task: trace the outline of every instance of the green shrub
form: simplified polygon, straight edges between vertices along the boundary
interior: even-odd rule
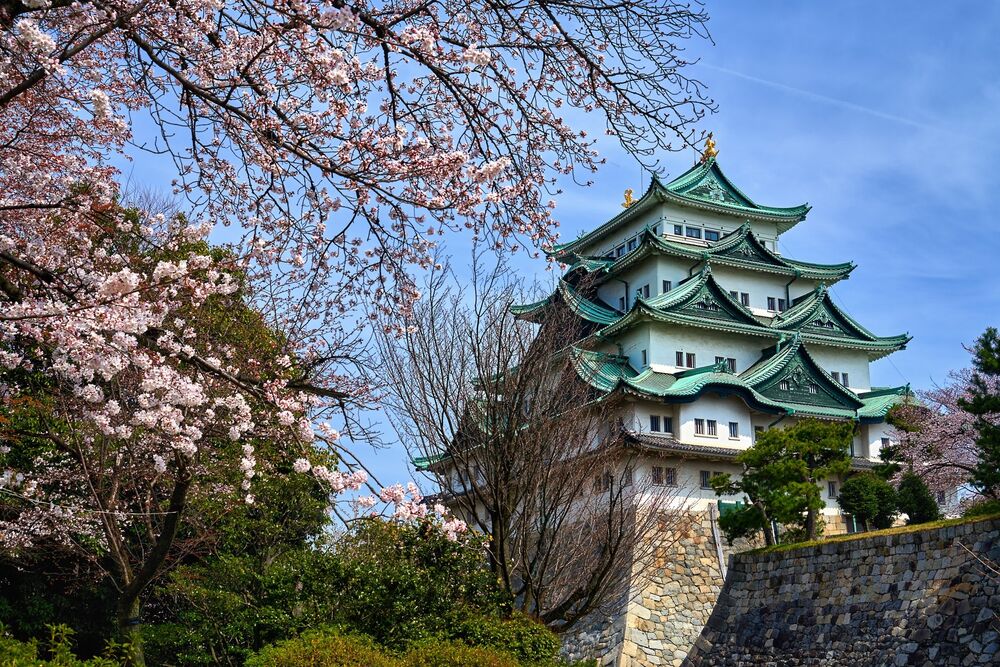
[[[41,643],[37,640],[21,641],[14,638],[4,628],[0,627],[0,667],[117,667],[122,664],[125,658],[125,647],[118,645],[110,645],[106,650],[107,657],[98,657],[87,660],[80,659],[73,652],[72,644],[73,630],[63,625],[53,625],[48,628],[49,636],[47,640]]]
[[[882,529],[891,527],[897,513],[897,495],[895,489],[885,480],[870,471],[853,476],[844,482],[837,500],[842,510],[852,515],[863,523],[866,529]]]
[[[902,476],[898,491],[898,509],[908,515],[907,524],[918,524],[938,520],[940,516],[938,505],[926,484],[920,477],[910,471]]]
[[[522,614],[517,614],[506,620],[493,617],[480,617],[468,619],[458,625],[452,634],[453,638],[471,646],[494,649],[512,655],[523,665],[551,664],[557,660],[561,643],[554,633],[540,623]]]
[[[403,658],[403,667],[519,667],[519,663],[510,655],[502,652],[486,648],[470,646],[458,643],[447,642],[424,643],[410,650]]]
[[[966,507],[962,513],[962,517],[973,517],[1000,514],[1000,500],[988,500],[984,499],[973,503]]]
[[[368,638],[352,636],[343,636],[331,630],[310,631],[296,638],[283,641],[265,648],[245,662],[245,667],[402,667],[396,658],[387,655]]]

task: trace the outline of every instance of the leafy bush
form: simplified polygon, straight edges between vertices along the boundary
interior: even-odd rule
[[[410,650],[403,658],[403,666],[411,667],[519,667],[519,663],[510,655],[502,652],[486,648],[469,646],[464,644],[448,642],[424,643]]]
[[[1000,500],[987,500],[983,499],[969,505],[962,511],[962,517],[974,517],[1000,514]]]
[[[518,614],[509,619],[482,617],[468,619],[460,624],[451,637],[471,646],[494,649],[512,655],[523,665],[545,665],[554,663],[558,658],[560,642],[554,633],[540,623],[522,614]]]
[[[387,655],[367,637],[344,636],[331,630],[321,630],[308,632],[296,638],[283,641],[265,648],[245,662],[245,667],[402,667],[396,658]]]
[[[126,657],[126,647],[112,644],[106,650],[106,656],[83,660],[74,655],[72,644],[73,630],[63,625],[53,625],[48,628],[49,638],[41,644],[35,639],[23,642],[14,638],[4,629],[0,627],[0,665],[8,667],[118,667]]]
[[[920,477],[911,472],[906,472],[901,479],[898,491],[898,504],[899,510],[908,515],[907,524],[918,524],[938,520],[940,516],[938,505],[926,484]]]
[[[886,481],[877,475],[869,472],[856,475],[850,478],[843,483],[838,499],[841,509],[861,521],[867,529],[882,529],[891,527],[897,512],[897,495],[895,489]]]

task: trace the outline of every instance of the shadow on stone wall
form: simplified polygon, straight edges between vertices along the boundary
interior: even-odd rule
[[[728,577],[712,613],[684,664],[694,667],[777,665],[849,665],[853,667],[892,665],[1000,665],[1000,578],[975,556],[1000,563],[1000,520],[996,518],[917,532],[871,536],[770,553],[744,553],[731,556]]]

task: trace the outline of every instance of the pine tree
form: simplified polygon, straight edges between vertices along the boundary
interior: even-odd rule
[[[815,539],[819,532],[818,513],[824,506],[819,483],[828,477],[847,473],[850,465],[850,445],[853,435],[853,424],[845,422],[833,422],[805,419],[789,427],[771,429],[761,434],[754,445],[735,458],[745,469],[740,481],[732,481],[728,474],[714,477],[711,484],[718,495],[743,493],[749,501],[748,506],[720,518],[720,525],[730,539],[763,530],[769,544],[774,541],[768,525],[772,520],[783,524],[800,526],[807,540]]]
[[[958,404],[966,411],[975,416],[976,444],[978,460],[970,482],[983,494],[995,498],[1000,498],[1000,423],[995,416],[1000,413],[1000,337],[996,328],[990,327],[977,341],[972,351],[974,355],[972,380],[968,398],[962,398]]]
[[[899,510],[908,516],[907,524],[918,524],[933,521],[940,518],[940,512],[937,504],[927,485],[919,476],[912,472],[908,472],[903,475],[900,483],[897,496]]]

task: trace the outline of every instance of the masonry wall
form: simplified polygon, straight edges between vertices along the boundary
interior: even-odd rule
[[[711,616],[684,664],[692,667],[770,665],[816,665],[860,667],[882,665],[908,666],[1000,665],[1000,577],[976,557],[1000,563],[1000,520],[994,519],[912,533],[872,536],[765,554],[742,553],[731,556],[728,578]]]

